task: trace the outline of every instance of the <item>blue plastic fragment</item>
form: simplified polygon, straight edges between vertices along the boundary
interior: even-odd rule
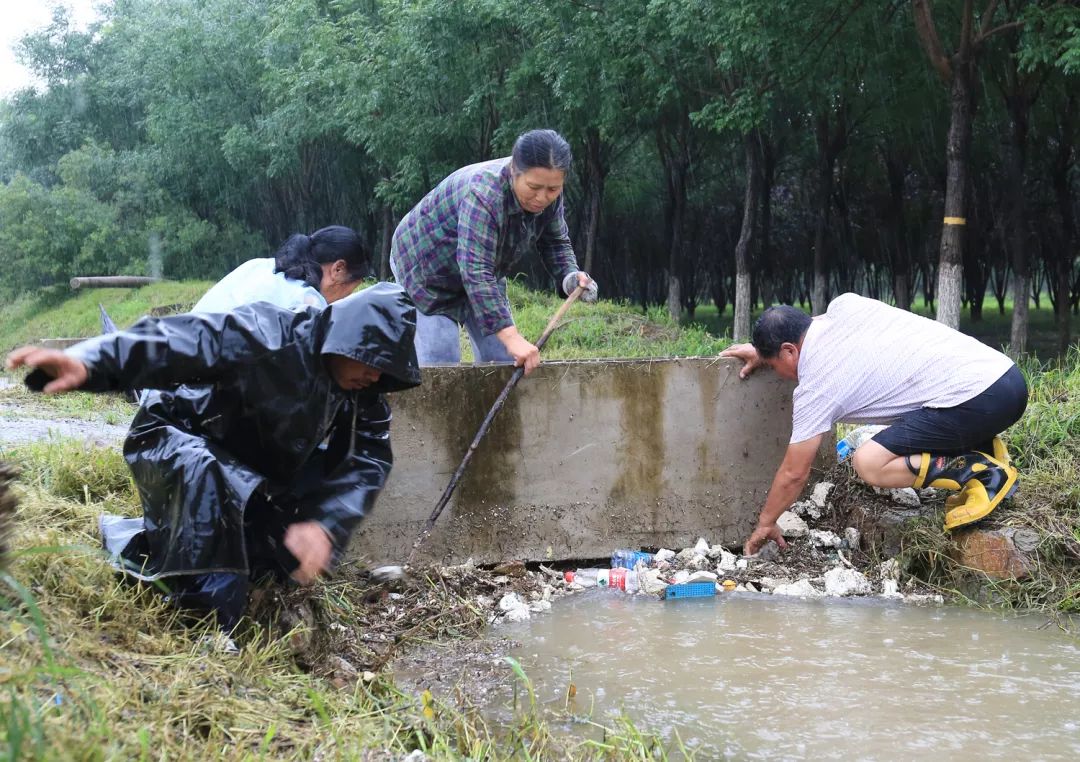
[[[704,580],[670,585],[665,590],[665,599],[707,597],[716,595],[715,583],[710,580]]]

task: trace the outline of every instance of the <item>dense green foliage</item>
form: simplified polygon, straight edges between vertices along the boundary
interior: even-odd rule
[[[666,307],[676,318],[709,300],[725,311],[743,282],[740,310],[779,300],[806,304],[850,288],[908,306],[917,292],[934,302],[946,185],[946,141],[952,125],[947,85],[958,71],[971,72],[971,147],[967,153],[962,297],[977,321],[987,293],[1003,304],[1011,284],[1055,305],[1060,345],[1069,343],[1067,319],[1080,300],[1077,266],[1080,13],[1076,3],[1040,0],[844,3],[732,0],[595,0],[548,3],[502,0],[114,0],[89,30],[78,30],[59,11],[51,25],[23,39],[19,50],[44,83],[0,103],[0,250],[8,267],[0,292],[12,294],[61,281],[74,274],[162,273],[169,277],[217,278],[243,259],[264,254],[290,233],[339,222],[359,228],[383,261],[397,219],[446,173],[459,166],[507,153],[515,136],[528,127],[553,126],[570,138],[577,158],[566,196],[577,253],[608,295]],[[541,284],[543,272],[524,273]]]

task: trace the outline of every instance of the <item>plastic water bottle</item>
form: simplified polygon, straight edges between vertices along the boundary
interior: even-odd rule
[[[637,593],[639,586],[638,576],[637,571],[623,567],[617,567],[610,570],[608,583],[608,587],[628,593]]]
[[[564,580],[568,583],[576,583],[584,587],[602,586],[607,587],[609,579],[610,570],[595,568],[583,568],[564,572]]]
[[[611,561],[612,568],[619,568],[634,569],[639,562],[647,566],[652,565],[654,558],[654,554],[628,549],[618,549],[612,552]]]
[[[564,580],[568,583],[576,583],[583,587],[596,587],[616,589],[631,593],[638,591],[638,577],[635,571],[620,567],[611,569],[587,568],[564,572]]]
[[[858,447],[878,433],[886,428],[886,426],[880,425],[864,425],[855,429],[842,439],[837,442],[836,447],[838,461],[842,462],[852,455]]]

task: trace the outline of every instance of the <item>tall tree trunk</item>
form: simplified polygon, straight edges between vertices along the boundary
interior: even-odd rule
[[[813,267],[813,282],[811,298],[812,314],[819,315],[826,311],[828,299],[828,258],[826,249],[829,224],[829,213],[832,196],[833,172],[833,161],[830,149],[830,130],[827,110],[823,108],[816,118],[815,131],[817,150],[817,182],[816,186],[817,204],[815,219]]]
[[[1005,164],[1006,172],[1005,182],[1008,195],[1009,213],[1009,244],[1013,275],[1012,287],[1014,302],[1010,338],[1010,350],[1015,355],[1026,353],[1029,321],[1028,308],[1028,296],[1030,285],[1029,255],[1027,249],[1028,232],[1024,188],[1028,126],[1031,101],[1024,92],[1014,92],[1006,95],[1006,104],[1009,116],[1009,147]]]
[[[964,292],[963,304],[968,308],[971,321],[977,323],[982,321],[984,300],[989,281],[988,252],[988,242],[985,232],[993,215],[988,189],[988,183],[984,180],[980,182],[973,180],[969,185],[969,199],[965,205],[970,215],[966,229],[967,238],[965,244],[963,282]]]
[[[390,257],[393,235],[395,231],[393,207],[388,203],[383,203],[382,208],[382,215],[379,252],[378,274],[381,281],[387,281],[391,278],[390,263]]]
[[[1077,242],[1077,234],[1071,190],[1070,175],[1074,154],[1073,137],[1077,112],[1077,97],[1071,93],[1067,100],[1067,105],[1061,118],[1061,130],[1058,139],[1058,147],[1052,167],[1052,183],[1061,220],[1062,235],[1059,248],[1055,253],[1054,279],[1057,338],[1057,349],[1062,355],[1066,352],[1071,341],[1071,309],[1076,303],[1070,299],[1070,293],[1073,289],[1073,264]]]
[[[924,304],[929,311],[936,311],[935,303],[936,295],[935,289],[937,281],[936,272],[928,261],[921,264],[924,299]]]
[[[973,122],[972,74],[973,67],[969,62],[957,61],[954,66],[950,92],[950,124],[947,146],[947,171],[943,229],[941,237],[936,295],[938,304],[936,320],[958,330],[960,321],[966,216],[965,203]]]
[[[678,134],[671,134],[662,128],[657,132],[658,146],[664,169],[667,188],[667,198],[665,207],[668,253],[668,284],[666,304],[670,317],[677,322],[682,318],[682,305],[680,276],[684,243],[684,219],[687,200],[687,189],[686,182],[689,165],[688,153],[685,146],[689,124],[688,116],[684,115],[684,124],[675,127]]]
[[[950,124],[947,148],[947,172],[944,217],[939,253],[937,297],[938,301],[937,320],[955,329],[959,326],[962,286],[966,188],[968,178],[976,81],[975,77],[977,60],[988,39],[1003,32],[1012,31],[1025,23],[1019,15],[1025,4],[986,0],[983,8],[976,18],[975,10],[976,0],[964,0],[959,13],[959,36],[952,53],[947,53],[933,17],[930,0],[912,0],[911,4],[916,32],[931,64],[950,89]],[[1001,24],[1002,14],[1009,20]]]
[[[734,320],[732,334],[734,341],[746,341],[751,337],[751,280],[749,262],[754,229],[756,225],[757,203],[759,196],[758,185],[760,174],[758,163],[759,159],[756,136],[751,132],[747,132],[743,137],[746,166],[746,188],[744,198],[744,207],[740,235],[735,249],[736,278]]]
[[[770,141],[764,138],[761,147],[761,171],[762,175],[759,189],[760,197],[761,244],[760,251],[762,289],[765,293],[764,298],[766,305],[790,301],[786,282],[787,276],[782,266],[778,268],[777,257],[773,256],[771,249],[771,229],[772,225],[771,200],[771,189],[775,179],[775,159]]]
[[[889,198],[886,224],[887,228],[885,242],[893,278],[893,292],[895,304],[900,309],[911,310],[911,257],[907,247],[904,214],[904,162],[887,148],[883,146],[881,155],[884,162],[889,185]]]
[[[586,135],[586,148],[585,165],[586,169],[585,186],[586,193],[583,256],[582,268],[587,272],[592,273],[604,190],[606,170],[603,159],[603,148],[598,128],[590,128]]]

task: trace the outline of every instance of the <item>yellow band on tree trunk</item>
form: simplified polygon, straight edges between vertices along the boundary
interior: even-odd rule
[[[960,217],[944,217],[944,224],[949,225],[959,225],[961,226],[966,225],[966,218]]]

